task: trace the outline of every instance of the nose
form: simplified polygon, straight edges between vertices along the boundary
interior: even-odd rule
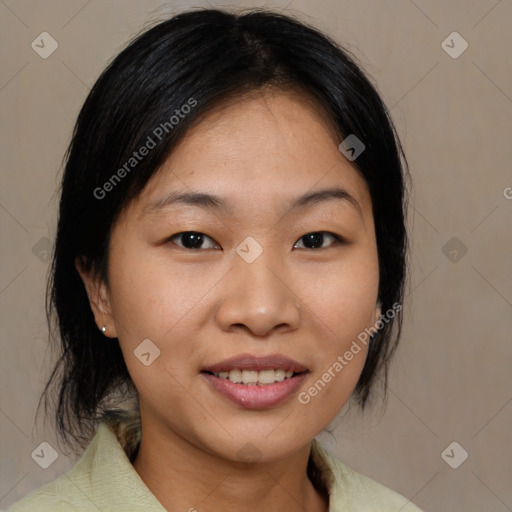
[[[217,310],[216,317],[219,327],[225,331],[248,330],[253,336],[264,337],[275,331],[287,332],[295,330],[299,324],[300,318],[300,301],[291,281],[290,273],[285,271],[284,263],[277,263],[275,258],[272,258],[269,251],[264,251],[253,263],[248,263],[238,256],[234,257],[234,268],[227,274],[220,305]]]

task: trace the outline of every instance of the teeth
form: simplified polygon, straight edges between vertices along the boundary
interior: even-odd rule
[[[265,371],[260,371],[258,376],[258,380],[260,384],[271,384],[275,382],[276,381],[275,374],[276,372],[273,370],[263,370]]]
[[[284,370],[275,370],[275,380],[278,382],[285,380],[287,371],[286,373]]]
[[[282,369],[273,369],[260,371],[248,370],[242,370],[234,369],[229,372],[225,371],[213,374],[216,376],[224,379],[228,379],[234,383],[242,383],[246,385],[266,385],[273,384],[276,382],[280,382],[293,376],[293,371],[286,371]]]
[[[239,370],[231,370],[229,373],[229,380],[230,380],[235,383],[241,383],[242,381],[242,372]],[[220,378],[220,373],[219,376]]]
[[[253,385],[257,384],[258,380],[258,372],[256,371],[243,370],[242,373],[242,382],[245,384]]]

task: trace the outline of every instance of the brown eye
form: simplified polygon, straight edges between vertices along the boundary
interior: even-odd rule
[[[298,243],[303,242],[303,247],[299,247],[302,248],[310,249],[327,248],[339,244],[343,242],[342,238],[337,235],[324,231],[319,232],[315,232],[309,233],[301,237],[298,242],[294,246],[295,249]],[[326,247],[322,247],[326,237],[335,241]]]
[[[193,231],[188,231],[184,232],[178,233],[169,238],[168,241],[172,241],[174,244],[174,239],[182,241],[175,244],[179,246],[185,249],[198,250],[202,248],[203,243],[207,240],[213,242],[213,247],[206,247],[207,249],[212,248],[218,247],[211,238],[204,234],[199,232]]]

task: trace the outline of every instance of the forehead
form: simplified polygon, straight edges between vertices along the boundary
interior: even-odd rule
[[[281,201],[320,189],[336,187],[343,188],[362,205],[369,199],[365,182],[358,172],[338,150],[339,138],[316,102],[303,94],[273,91],[261,94],[245,96],[219,105],[188,131],[186,135],[174,149],[162,167],[151,179],[139,197],[137,208],[140,214],[146,213],[167,194],[177,191],[205,192],[228,198],[230,207],[263,205],[272,201]]]

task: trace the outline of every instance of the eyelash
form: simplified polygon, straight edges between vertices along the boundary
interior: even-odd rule
[[[313,232],[307,233],[305,235],[301,236],[294,246],[299,242],[305,237],[312,234],[316,235],[320,234],[327,235],[333,238],[333,243],[326,247],[314,248],[303,248],[306,250],[315,250],[326,249],[344,244],[347,241],[340,236],[330,232],[326,231],[317,231]],[[166,240],[166,242],[170,242],[174,244],[173,239],[177,237],[181,237],[182,235],[189,234],[201,235],[213,241],[213,239],[207,235],[203,233],[196,231],[183,231],[185,232],[180,232],[173,235]],[[179,247],[186,250],[195,251],[200,251],[205,249],[195,249],[191,248],[183,247],[175,243]]]

